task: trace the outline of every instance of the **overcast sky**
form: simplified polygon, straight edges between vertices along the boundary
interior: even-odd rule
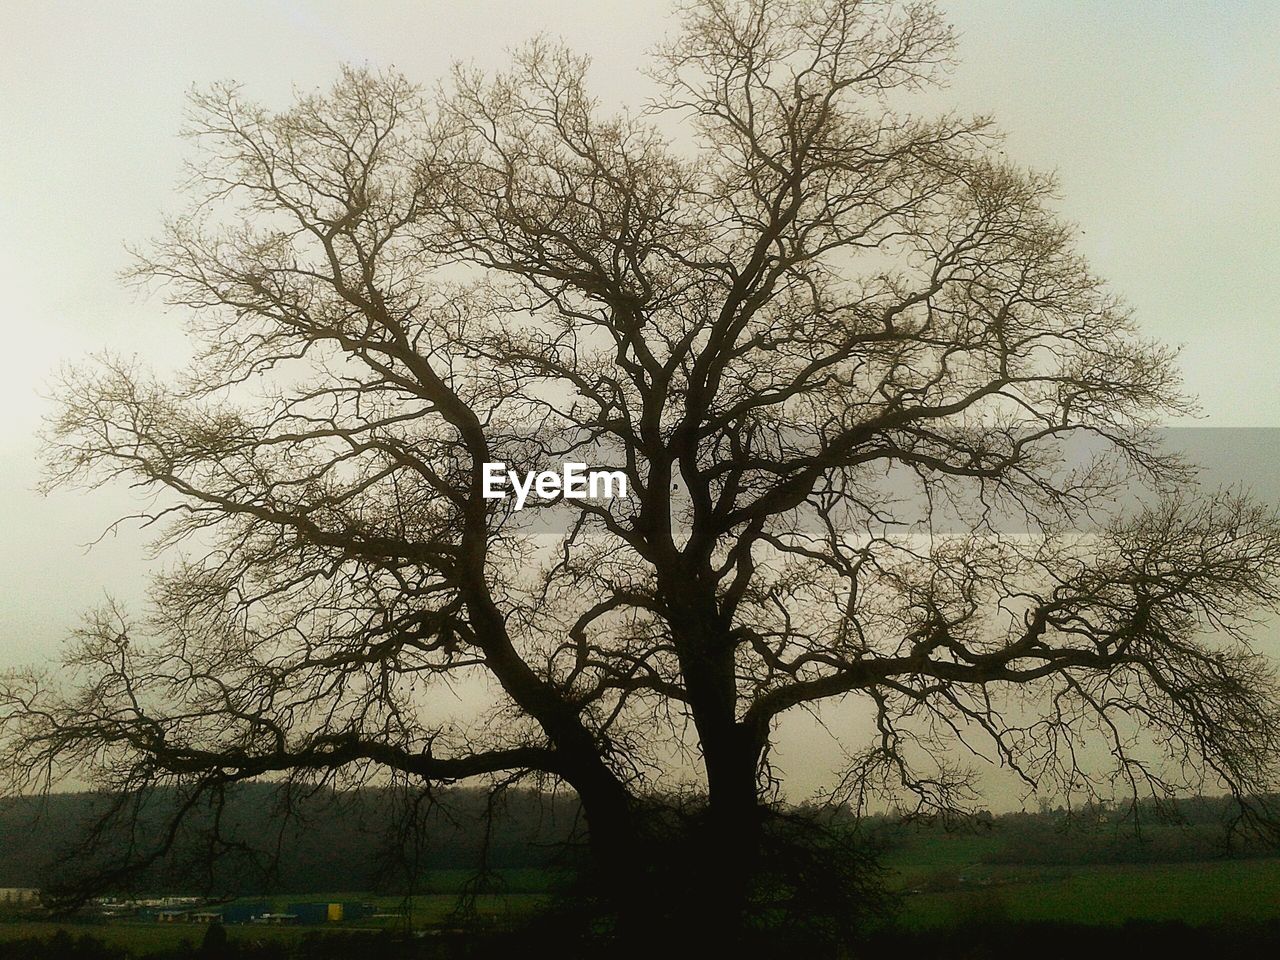
[[[139,537],[123,536],[86,553],[81,549],[128,500],[121,494],[35,496],[34,434],[44,407],[39,391],[59,362],[102,348],[163,360],[181,354],[180,320],[118,284],[127,244],[145,241],[180,201],[175,189],[186,144],[177,137],[187,89],[233,78],[269,105],[286,105],[293,88],[328,86],[341,62],[396,67],[417,82],[431,83],[458,57],[496,66],[506,48],[540,31],[559,36],[593,57],[596,92],[609,105],[633,95],[644,49],[672,28],[668,4],[659,0],[336,2],[69,2],[2,0],[4,30],[0,42],[0,307],[0,532],[0,664],[45,659],[80,611],[110,592],[137,598],[146,564]],[[1149,335],[1184,345],[1183,370],[1211,426],[1280,427],[1280,178],[1275,174],[1280,147],[1280,3],[1275,0],[953,0],[941,4],[960,31],[959,66],[943,99],[963,111],[992,113],[1006,132],[1009,157],[1060,174],[1063,214],[1083,229],[1082,246],[1098,272],[1131,302]]]

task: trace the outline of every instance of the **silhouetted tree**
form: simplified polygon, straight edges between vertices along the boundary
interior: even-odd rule
[[[688,835],[685,903],[711,939],[729,937],[756,903],[777,780],[767,759],[779,717],[854,694],[875,716],[874,741],[849,754],[834,798],[860,806],[881,789],[934,813],[964,809],[974,786],[952,749],[982,739],[1029,784],[1095,793],[1110,789],[1087,744],[1135,794],[1207,784],[1250,798],[1271,784],[1279,730],[1273,668],[1247,645],[1251,612],[1276,604],[1277,517],[1239,497],[1198,493],[1183,464],[1159,451],[1153,426],[1187,410],[1170,350],[1140,338],[1126,309],[1089,271],[1051,207],[1052,181],[1001,160],[988,120],[908,113],[908,92],[934,83],[953,53],[952,33],[932,6],[851,0],[694,0],[683,7],[683,30],[653,57],[654,99],[642,113],[604,113],[586,90],[587,61],[541,39],[496,77],[458,66],[438,97],[427,98],[400,76],[347,69],[332,90],[273,113],[224,85],[193,96],[191,206],[138,261],[134,277],[159,283],[201,349],[185,374],[165,381],[110,356],[68,375],[48,436],[49,486],[122,480],[163,494],[146,518],[187,554],[154,584],[154,611],[136,624],[112,609],[90,618],[62,668],[11,677],[5,697],[5,765],[21,788],[70,770],[116,791],[177,782],[195,798],[230,782],[267,775],[355,782],[386,772],[414,783],[528,775],[573,787],[583,804],[601,892],[641,914],[654,902],[644,863],[648,803],[692,768],[706,801]],[[484,498],[483,463],[550,470],[569,460],[626,472],[629,496],[529,504]],[[481,717],[452,710],[459,684],[490,705]],[[1118,497],[1138,484],[1152,491],[1144,507],[1121,511]]]

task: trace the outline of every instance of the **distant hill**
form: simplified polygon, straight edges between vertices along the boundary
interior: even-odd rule
[[[432,802],[409,807],[401,794],[385,788],[346,792],[320,788],[298,796],[275,784],[241,784],[227,791],[222,808],[195,807],[176,834],[170,850],[137,875],[108,885],[111,891],[241,895],[275,891],[295,893],[346,891],[425,892],[446,873],[455,887],[460,873],[531,871],[537,873],[572,866],[581,850],[584,830],[573,794],[543,795],[527,789],[509,789],[492,802],[485,790],[459,787],[438,790]],[[1273,855],[1276,850],[1251,833],[1233,832],[1232,806],[1225,797],[1183,800],[1160,814],[1149,804],[1138,808],[1138,830],[1130,809],[1097,807],[979,817],[966,828],[989,836],[982,859],[992,863],[1057,864],[1188,862],[1228,855]],[[143,798],[93,793],[60,794],[0,801],[0,887],[44,887],[82,877],[95,866],[111,864],[157,847],[164,827],[181,798],[175,791],[160,791]],[[943,833],[943,826],[906,823],[884,814],[857,821],[846,809],[821,815],[860,830],[882,850],[915,846]],[[138,806],[135,830],[119,825],[94,837],[88,830],[111,806],[123,804],[123,814]]]
[[[1071,811],[1063,808],[980,816],[965,829],[988,836],[980,859],[991,864],[1078,865],[1193,862],[1231,856],[1275,856],[1278,846],[1238,816],[1239,807],[1230,797],[1196,797],[1163,804],[1088,805]],[[909,845],[919,849],[920,844],[945,832],[945,828],[937,823],[900,823],[891,818],[876,818],[871,829],[888,849]]]
[[[575,832],[580,833],[577,799],[571,795],[545,796],[526,790],[508,790],[492,804],[484,790],[463,788],[439,789],[434,803],[423,802],[411,811],[398,793],[380,788],[347,793],[324,788],[298,797],[273,784],[243,784],[228,790],[221,810],[198,806],[185,818],[169,852],[122,887],[171,892],[245,894],[265,891],[406,890],[433,871],[556,867],[573,858]],[[174,791],[160,791],[144,799],[127,798],[141,805],[136,830],[124,830],[127,817],[92,842],[84,842],[90,828],[120,797],[88,792],[10,799],[0,802],[0,887],[41,887],[78,876],[94,866],[120,861],[130,849],[135,856],[159,845],[163,830],[180,798]]]

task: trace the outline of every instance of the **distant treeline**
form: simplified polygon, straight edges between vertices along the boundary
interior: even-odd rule
[[[439,790],[430,803],[381,788],[349,792],[324,789],[298,794],[277,784],[242,784],[228,790],[219,806],[197,805],[183,820],[168,851],[144,869],[111,885],[116,893],[255,895],[273,891],[295,893],[347,891],[453,892],[462,877],[474,875],[493,892],[541,890],[558,871],[572,870],[581,854],[585,831],[575,796],[511,788],[492,798],[486,790],[458,787]],[[980,816],[965,828],[989,838],[982,858],[990,863],[1071,864],[1195,861],[1230,855],[1274,855],[1275,849],[1250,832],[1235,830],[1235,806],[1226,798],[1192,798],[1164,808],[1093,807],[1069,812],[1062,809]],[[92,843],[83,838],[120,797],[84,792],[12,799],[0,803],[0,887],[45,887],[158,849],[181,796],[162,790],[139,802],[136,817],[129,808]],[[922,840],[946,842],[946,828],[880,815],[857,820],[846,809],[820,814],[835,827],[858,830],[881,852]]]
[[[1228,856],[1242,857],[1275,856],[1278,846],[1241,816],[1240,804],[1228,797],[1188,797],[1175,802],[1127,804],[1087,805],[1081,808],[979,815],[966,830],[987,836],[990,842],[978,858],[991,864],[1067,865],[1192,862]],[[939,823],[905,823],[890,817],[873,817],[864,825],[890,849],[923,837],[939,839],[948,829]]]
[[[291,791],[277,784],[257,783],[228,788],[218,805],[200,803],[183,817],[168,851],[149,866],[110,886],[118,893],[214,894],[241,895],[277,891],[293,893],[347,891],[432,892],[433,884],[446,883],[456,890],[458,871],[474,874],[534,867],[537,874],[573,867],[585,837],[576,796],[511,788],[492,798],[485,789],[442,788],[430,802],[384,789]],[[182,798],[174,791],[158,791],[139,803],[138,814],[124,809],[91,843],[84,840],[120,798],[104,794],[72,793],[0,801],[0,887],[47,887],[86,875],[95,868],[143,858],[163,845],[165,833]]]

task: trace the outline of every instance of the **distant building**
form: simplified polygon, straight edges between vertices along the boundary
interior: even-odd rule
[[[286,909],[289,913],[297,916],[302,925],[323,925],[327,923],[339,923],[362,920],[374,912],[369,904],[354,902],[331,902],[300,902],[287,904]]]
[[[221,909],[224,924],[239,924],[253,921],[260,915],[269,911],[268,904],[264,901],[233,902],[223,905]]]
[[[290,913],[263,913],[258,918],[257,922],[278,925],[296,924],[299,920],[298,915]]]
[[[40,890],[36,888],[0,888],[0,903],[13,905],[38,903]]]

